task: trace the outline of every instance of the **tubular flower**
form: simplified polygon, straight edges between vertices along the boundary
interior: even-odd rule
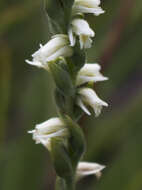
[[[100,2],[100,0],[75,0],[75,2],[73,6],[73,10],[74,14],[79,13],[91,13],[97,16],[104,13],[105,12],[100,6],[99,8]]]
[[[78,85],[76,86],[81,85],[88,82],[95,82],[108,80],[108,78],[103,76],[100,72],[101,68],[101,66],[99,64],[95,63],[94,64],[88,63],[89,64],[85,64],[81,69],[78,74],[76,84]]]
[[[77,167],[77,179],[79,179],[89,175],[97,175],[95,176],[100,177],[101,173],[101,172],[105,167],[104,165],[96,164],[98,163],[84,162],[79,162],[78,166]]]
[[[68,131],[64,124],[60,119],[56,117],[57,118],[52,118],[40,124],[37,124],[34,130],[28,132],[28,133],[32,133],[33,135],[33,140],[35,140],[36,144],[42,143],[40,144],[43,144],[49,151],[51,148],[51,138],[59,137],[64,138],[68,136]]]
[[[82,87],[84,88],[80,88],[78,92],[79,96],[78,95],[77,102],[78,106],[80,106],[83,111],[89,115],[91,115],[91,114],[87,108],[86,109],[86,105],[87,105],[93,108],[93,109],[95,113],[96,117],[99,116],[100,112],[101,113],[102,106],[106,106],[107,108],[108,104],[100,99],[95,92],[95,91],[90,88],[86,88]]]
[[[40,45],[40,49],[33,54],[32,55],[33,59],[32,61],[26,60],[27,63],[38,67],[44,68],[48,70],[48,65],[47,63],[56,59],[61,56],[66,57],[71,56],[73,52],[72,48],[69,45],[69,40],[67,36],[62,34],[58,34],[58,35],[53,36],[51,40],[44,45],[45,46]]]
[[[91,29],[88,23],[88,22],[83,19],[73,19],[72,24],[71,22],[71,26],[69,30],[69,37],[71,46],[74,46],[75,44],[76,38],[75,40],[75,35],[79,36],[80,45],[81,49],[86,48],[90,48],[91,46],[92,41],[91,37],[94,37],[95,35],[94,31]]]

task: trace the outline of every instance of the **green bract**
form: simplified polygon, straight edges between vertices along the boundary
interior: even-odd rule
[[[57,62],[51,62],[48,64],[52,75],[56,84],[57,87],[63,94],[64,95],[73,97],[75,93],[75,90],[70,76],[68,72],[59,65],[58,63],[60,60],[55,61]]]
[[[45,7],[48,18],[48,23],[50,27],[52,34],[63,33],[67,33],[69,23],[70,23],[72,8],[72,6],[74,2],[74,0],[46,0],[46,2]]]

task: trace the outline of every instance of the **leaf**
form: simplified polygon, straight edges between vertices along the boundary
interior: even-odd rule
[[[59,0],[62,5],[64,12],[65,18],[65,22],[68,27],[69,22],[71,18],[72,6],[74,2],[74,0]]]

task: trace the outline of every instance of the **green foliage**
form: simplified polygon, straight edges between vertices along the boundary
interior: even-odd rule
[[[45,0],[46,4],[45,2],[46,15],[47,13],[49,27],[51,31],[52,34],[63,33],[67,33],[67,30],[70,18],[71,18],[71,8],[73,4],[74,0]],[[56,8],[57,11],[55,11],[55,6]]]

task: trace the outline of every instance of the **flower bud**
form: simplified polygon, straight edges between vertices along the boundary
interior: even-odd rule
[[[78,95],[77,102],[78,106],[80,106],[83,111],[89,115],[91,114],[88,109],[87,109],[85,105],[87,105],[93,108],[94,111],[96,116],[100,116],[99,115],[101,112],[102,106],[106,106],[107,108],[108,104],[100,99],[95,92],[95,91],[90,88],[80,88],[78,92],[79,96]]]
[[[91,37],[94,37],[95,35],[94,31],[90,28],[89,24],[83,19],[76,18],[75,20],[74,18],[71,24],[71,26],[69,30],[69,37],[71,45],[72,46],[74,46],[76,41],[75,36],[73,35],[75,35],[79,36],[80,44],[81,49],[85,48],[89,48],[91,47],[91,43],[92,43]]]
[[[27,132],[33,134],[33,140],[35,140],[37,145],[38,144],[40,143],[42,144],[49,150],[51,150],[51,139],[54,138],[58,137],[63,138],[67,137],[68,135],[68,131],[64,124],[60,119],[56,117],[57,118],[52,118],[40,124],[36,125],[35,129],[31,131]]]
[[[98,163],[84,162],[79,162],[78,167],[77,165],[77,169],[76,178],[79,179],[80,179],[86,176],[91,175],[96,175],[98,178],[101,174],[101,172],[105,167],[104,165],[96,164]]]
[[[48,70],[48,64],[46,64],[50,61],[53,61],[59,57],[61,56],[66,57],[71,56],[73,52],[71,47],[69,45],[69,41],[67,36],[62,34],[58,34],[58,35],[53,36],[51,40],[44,45],[45,46],[40,45],[40,49],[37,51],[32,55],[33,59],[32,61],[26,60],[27,63],[38,67],[44,68]]]
[[[103,76],[100,72],[101,68],[101,66],[99,64],[95,63],[94,64],[88,63],[90,64],[85,64],[78,73],[76,84],[77,86],[80,85],[81,85],[88,82],[96,82],[101,81],[108,80],[108,78]]]
[[[99,8],[100,2],[100,0],[75,0],[75,2],[73,6],[73,10],[74,14],[81,13],[91,13],[97,16],[104,13],[105,12],[100,6]]]

